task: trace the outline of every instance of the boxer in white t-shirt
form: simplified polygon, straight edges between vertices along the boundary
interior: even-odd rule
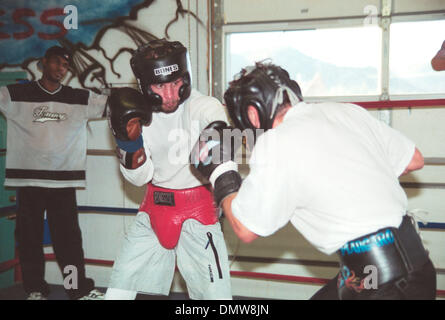
[[[238,237],[245,242],[251,242],[259,236],[270,236],[289,222],[317,249],[328,255],[338,253],[341,264],[339,275],[312,298],[321,299],[435,299],[436,273],[410,218],[406,216],[407,197],[398,180],[399,176],[423,167],[423,156],[411,141],[395,130],[373,117],[364,109],[354,104],[340,103],[304,103],[298,84],[290,79],[287,71],[275,65],[258,63],[253,67],[244,69],[236,80],[232,82],[224,97],[232,120],[238,129],[264,132],[256,137],[250,161],[250,172],[243,182],[228,155],[218,162],[211,157],[216,148],[220,154],[229,155],[227,140],[201,138],[198,170],[213,183],[219,204]],[[378,282],[370,287],[365,283],[367,266],[376,266],[378,273]],[[197,159],[195,151],[191,159]]]
[[[186,48],[178,41],[154,40],[140,47],[131,58],[131,66],[139,82],[141,92],[128,88],[113,90],[110,99],[110,123],[117,142],[122,174],[128,181],[137,186],[147,185],[147,191],[135,220],[124,240],[123,247],[113,267],[106,299],[134,299],[137,293],[168,295],[170,289],[176,265],[186,282],[190,299],[232,299],[227,251],[219,221],[219,210],[213,200],[212,192],[206,180],[199,179],[192,173],[189,161],[190,150],[204,128],[210,123],[217,120],[227,122],[226,112],[221,103],[214,98],[205,96],[191,88],[191,78]]]

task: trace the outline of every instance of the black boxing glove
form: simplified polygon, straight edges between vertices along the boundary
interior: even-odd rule
[[[116,141],[117,145],[116,149],[118,158],[125,168],[131,169],[135,169],[141,166],[146,161],[146,156],[143,144],[143,139],[141,134],[143,125],[150,125],[152,117],[152,112],[151,108],[147,103],[143,96],[139,91],[132,88],[124,87],[120,88],[113,88],[107,102],[108,108],[107,108],[109,124]]]
[[[238,191],[241,185],[242,180],[238,171],[238,167],[234,160],[235,149],[237,145],[236,142],[237,137],[232,135],[233,128],[229,127],[224,121],[214,121],[207,126],[202,132],[197,142],[193,148],[190,157],[191,162],[197,170],[201,176],[209,180],[213,186],[214,192],[214,197],[217,205],[220,205],[223,199],[230,194]]]

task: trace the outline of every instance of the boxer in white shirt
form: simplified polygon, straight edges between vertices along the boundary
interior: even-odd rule
[[[137,186],[147,185],[146,194],[135,220],[124,240],[123,248],[113,267],[106,299],[134,299],[138,293],[167,295],[170,290],[176,263],[187,284],[190,299],[232,299],[227,251],[219,221],[219,210],[213,200],[213,195],[207,181],[198,178],[192,173],[189,161],[190,150],[204,128],[213,121],[228,122],[225,110],[221,103],[212,97],[205,96],[191,88],[191,78],[186,48],[181,43],[162,40],[154,40],[140,47],[131,58],[131,66],[140,85],[141,92],[127,88],[113,90],[110,100],[110,123],[117,142],[122,174],[129,181]]]
[[[338,254],[341,265],[339,275],[312,298],[319,299],[434,299],[436,290],[436,273],[410,218],[406,216],[407,198],[398,180],[399,176],[423,167],[423,156],[411,141],[395,130],[374,118],[364,109],[354,104],[336,103],[307,103],[303,101],[298,84],[290,79],[287,71],[275,65],[258,63],[253,67],[244,69],[237,80],[232,81],[224,96],[230,116],[237,128],[243,130],[263,130],[263,134],[257,135],[250,161],[250,173],[242,183],[230,157],[223,157],[221,161],[213,161],[212,154],[217,147],[220,154],[228,155],[228,143],[200,137],[198,170],[213,183],[218,201],[233,229],[241,240],[248,243],[260,236],[269,236],[289,222],[316,248],[326,254]],[[366,266],[375,266],[378,272],[377,283],[366,286]],[[195,149],[191,159],[197,159]]]

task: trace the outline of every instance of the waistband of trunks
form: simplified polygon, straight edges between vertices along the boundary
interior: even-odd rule
[[[341,270],[346,273],[346,277],[352,275],[358,279],[362,279],[368,276],[369,270],[374,267],[377,271],[378,279],[378,285],[383,284],[404,276],[420,269],[429,261],[428,253],[425,249],[419,236],[413,224],[414,222],[412,218],[405,215],[399,228],[387,227],[348,242],[341,248],[337,251],[341,264]]]
[[[152,184],[148,184],[146,194],[143,202],[140,208],[150,205],[182,207],[187,207],[191,206],[196,207],[200,204],[212,204],[216,207],[214,203],[213,195],[210,189],[210,185],[205,185],[192,188],[182,189],[170,189],[156,186]]]

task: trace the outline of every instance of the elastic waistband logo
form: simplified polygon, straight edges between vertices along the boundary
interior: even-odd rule
[[[347,255],[364,253],[370,251],[374,247],[381,247],[395,243],[394,242],[394,234],[389,228],[383,231],[357,241],[351,241],[345,244],[340,250],[342,256]]]

